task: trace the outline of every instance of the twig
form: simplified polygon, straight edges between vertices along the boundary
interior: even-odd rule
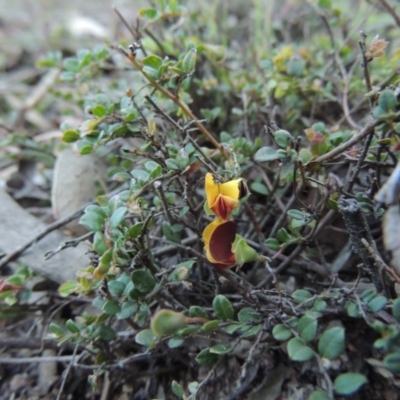
[[[71,357],[71,360],[64,374],[63,380],[58,393],[56,400],[60,400],[61,398],[62,392],[63,394],[65,384],[66,382],[72,366],[74,362],[78,348],[78,345],[76,345],[76,346],[73,353]]]
[[[400,17],[395,11],[391,5],[385,0],[380,0],[380,2],[384,8],[388,11],[395,21],[398,27],[400,27]]]
[[[366,222],[365,217],[357,200],[353,199],[348,199],[341,197],[338,202],[338,207],[343,216],[343,219],[350,236],[353,251],[360,256],[367,271],[370,276],[375,287],[378,292],[382,291],[383,287],[379,273],[379,270],[377,269],[373,258],[365,247],[362,242],[363,237],[372,246],[373,240],[369,228]]]
[[[143,66],[140,61],[138,61],[135,55],[135,46],[131,45],[129,48],[132,52],[128,53],[121,47],[117,49],[128,58],[131,62],[141,73],[149,82],[152,86],[158,90],[165,96],[171,100],[181,109],[183,113],[191,119],[198,128],[204,135],[213,145],[216,148],[220,151],[222,155],[226,156],[223,146],[219,143],[205,127],[202,123],[198,121],[194,114],[191,111],[186,104],[181,101],[178,96],[175,95],[166,89],[144,71]]]
[[[162,204],[163,209],[170,224],[174,224],[174,219],[172,215],[168,206],[168,202],[164,191],[162,185],[162,181],[158,180],[153,183],[153,186],[156,191],[157,192]]]
[[[363,237],[361,241],[375,260],[379,266],[392,276],[393,279],[399,284],[400,284],[400,278],[393,269],[392,269],[387,265],[373,248],[369,244]]]
[[[191,395],[188,399],[188,400],[192,400],[201,399],[201,397],[198,397],[199,393],[199,392],[207,383],[211,378],[214,373],[215,375],[215,372],[223,357],[220,357],[218,361],[214,365],[206,377],[202,382],[200,382],[196,389],[196,392]]]
[[[307,165],[311,165],[315,163],[321,163],[328,160],[334,158],[342,153],[367,136],[382,122],[376,120],[369,123],[368,125],[346,142],[333,149],[327,153],[322,155],[311,161],[305,166],[307,169]]]
[[[6,357],[0,358],[0,364],[22,364],[27,363],[29,364],[33,363],[52,362],[70,362],[74,359],[74,355],[70,356],[59,356],[39,357],[41,356],[36,357],[32,357],[12,358]]]
[[[368,61],[366,57],[366,43],[365,43],[367,36],[364,32],[361,32],[361,36],[362,38],[360,42],[359,40],[359,46],[361,50],[362,58],[362,63],[363,71],[366,87],[368,93],[372,91],[372,86],[368,68]],[[374,104],[373,100],[371,96],[369,96],[369,101],[371,109],[372,109]]]
[[[45,260],[49,259],[58,253],[67,248],[74,247],[78,246],[80,243],[88,238],[92,235],[93,235],[93,232],[87,232],[87,233],[83,235],[78,238],[68,241],[61,243],[61,244],[56,250],[47,252],[44,256]]]
[[[42,239],[50,233],[55,230],[63,226],[73,220],[77,218],[82,214],[84,210],[91,202],[81,207],[76,211],[65,217],[56,221],[49,225],[45,228],[33,238],[22,245],[14,251],[10,253],[1,259],[0,264],[0,269],[5,265],[13,260],[19,256],[32,245]]]

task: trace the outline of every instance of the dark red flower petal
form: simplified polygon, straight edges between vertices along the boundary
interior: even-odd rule
[[[211,237],[209,245],[209,250],[213,258],[217,261],[223,263],[231,260],[234,255],[232,251],[232,245],[235,239],[236,235],[237,225],[232,221],[226,221],[217,227],[214,231]]]

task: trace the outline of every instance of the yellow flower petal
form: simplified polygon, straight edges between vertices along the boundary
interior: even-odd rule
[[[213,177],[211,173],[207,173],[205,177],[205,189],[207,201],[209,208],[211,209],[213,204],[214,204],[217,199],[219,194],[220,194],[219,188],[219,184],[216,184]]]
[[[212,235],[215,230],[222,222],[221,220],[217,219],[207,225],[203,232],[203,235],[202,235],[204,243],[205,243],[205,247],[208,248],[211,238]]]
[[[236,200],[239,200],[240,196],[240,183],[243,179],[236,179],[220,184],[219,187],[219,191],[221,195],[227,196]]]

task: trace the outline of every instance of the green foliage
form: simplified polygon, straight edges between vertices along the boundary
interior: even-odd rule
[[[338,254],[348,239],[338,212],[340,195],[357,199],[369,222],[381,218],[385,207],[377,211],[373,197],[396,161],[399,142],[399,106],[395,77],[400,54],[388,49],[386,58],[371,50],[371,40],[366,41],[363,56],[373,57],[365,64],[371,87],[365,87],[366,73],[359,63],[360,53],[353,17],[343,5],[328,0],[282,5],[289,15],[302,15],[302,19],[285,20],[278,4],[256,1],[242,9],[240,4],[211,2],[206,12],[172,1],[159,0],[139,11],[137,33],[142,42],[128,47],[124,38],[119,49],[104,46],[78,50],[75,55],[62,58],[62,51],[49,54],[37,63],[40,68],[61,68],[60,81],[49,91],[64,113],[80,117],[60,120],[63,146],[71,146],[82,156],[93,154],[104,159],[108,171],[101,178],[101,194],[85,209],[78,222],[89,231],[90,265],[79,271],[75,282],[62,282],[58,294],[74,302],[77,296],[92,300],[97,313],[68,316],[64,321],[50,322],[48,333],[60,343],[70,342],[87,347],[96,364],[109,366],[118,363],[125,348],[144,356],[156,354],[153,365],[174,365],[176,352],[184,353],[190,374],[169,372],[164,392],[183,399],[195,397],[208,383],[191,382],[199,367],[218,369],[230,356],[240,360],[238,382],[252,364],[271,357],[304,373],[300,378],[315,386],[309,398],[319,400],[356,393],[369,379],[354,369],[366,371],[364,358],[353,362],[355,337],[362,336],[366,345],[378,349],[377,360],[394,373],[400,373],[400,302],[382,295],[392,292],[389,284],[380,294],[374,288],[358,293],[357,261],[341,261]],[[236,209],[228,219],[236,220],[240,234],[230,248],[240,269],[235,271],[210,261],[202,234],[213,212],[203,188],[205,172],[212,172],[218,185],[241,177],[251,192],[238,196]],[[0,140],[2,158],[35,160],[48,167],[53,165],[56,147],[13,132]],[[26,287],[33,275],[22,268],[8,277],[5,289],[0,291],[1,306],[25,305],[31,293]],[[366,20],[364,29],[382,29],[382,33],[394,35],[387,22]],[[348,143],[372,121],[374,130],[354,143]],[[120,334],[125,331],[135,333],[129,339]],[[386,317],[390,307],[396,322]],[[210,399],[223,396],[213,392]],[[217,202],[228,194],[220,193]]]
[[[366,377],[359,373],[345,373],[340,375],[335,379],[334,384],[334,389],[337,394],[342,395],[349,395],[354,393],[364,384],[368,381]]]

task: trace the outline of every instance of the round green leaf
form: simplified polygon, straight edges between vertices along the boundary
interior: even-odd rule
[[[139,290],[142,293],[148,293],[152,291],[155,286],[156,282],[155,279],[149,270],[145,269],[139,269],[134,271],[133,270],[131,277],[133,284],[134,282],[135,289]]]
[[[213,308],[215,314],[218,319],[223,321],[232,320],[234,316],[234,311],[233,307],[231,303],[225,296],[221,295],[217,295],[214,299],[212,304]]]
[[[389,354],[384,358],[383,363],[386,368],[395,373],[400,373],[400,353],[393,353]]]
[[[243,323],[254,322],[259,322],[260,318],[257,312],[257,311],[250,307],[244,307],[244,308],[240,310],[238,314],[238,318],[239,322]]]
[[[135,342],[141,345],[143,345],[147,347],[151,347],[153,343],[154,334],[153,333],[151,330],[152,329],[145,329],[143,330],[138,332],[135,337]]]
[[[70,319],[66,321],[65,325],[68,330],[72,333],[79,333],[80,331],[80,329],[75,322]]]
[[[368,303],[368,305],[369,309],[373,312],[377,312],[383,309],[387,303],[387,298],[384,296],[378,296],[374,298]]]
[[[399,322],[400,322],[400,298],[398,298],[394,300],[393,303],[392,313],[394,318]]]
[[[213,321],[209,321],[203,324],[202,329],[203,330],[207,331],[217,329],[219,327],[220,321],[218,320],[211,320]]]
[[[285,325],[281,324],[279,324],[275,326],[272,331],[273,337],[277,340],[281,341],[285,341],[291,338],[292,337],[292,333],[290,329],[288,329]]]
[[[335,380],[334,383],[334,388],[335,392],[341,395],[349,395],[354,393],[364,384],[368,382],[367,378],[363,375],[359,373],[354,373],[350,372],[339,375]]]
[[[113,299],[112,299],[105,302],[102,308],[102,311],[106,314],[110,315],[114,315],[118,313],[119,312],[121,308],[117,300]]]
[[[138,304],[128,300],[128,301],[125,302],[121,304],[121,309],[116,315],[117,319],[121,320],[124,319],[128,318],[134,315],[138,310]]]
[[[308,300],[313,297],[312,293],[309,292],[309,291],[302,289],[298,289],[300,290],[296,290],[292,295],[293,299],[299,304],[304,303]]]
[[[355,302],[348,300],[345,304],[345,308],[347,313],[350,317],[357,318],[359,318],[361,315],[359,311],[359,306]]]
[[[294,361],[306,361],[313,357],[315,352],[300,339],[298,338],[293,338],[288,342],[287,346],[288,354],[290,358]]]
[[[174,380],[173,380],[171,384],[171,388],[173,393],[179,398],[183,398],[185,394],[185,393],[182,387],[179,383]]]
[[[176,337],[172,337],[174,338],[170,338],[168,342],[168,347],[171,348],[175,348],[179,347],[184,343],[184,339]]]
[[[318,351],[321,356],[330,360],[337,358],[341,354],[344,349],[345,345],[345,330],[341,327],[334,327],[325,331],[322,335],[319,341],[318,346]]]
[[[198,306],[191,306],[189,309],[189,315],[191,318],[198,317],[204,318],[208,319],[209,317],[206,311],[202,308]]]
[[[62,134],[61,140],[64,142],[68,143],[72,143],[78,140],[80,137],[79,131],[78,131],[74,129],[66,129]]]
[[[331,400],[331,398],[328,394],[328,393],[322,390],[318,389],[311,393],[309,397],[308,396],[308,400]]]
[[[227,353],[231,352],[232,348],[231,346],[223,344],[218,344],[214,346],[213,346],[209,349],[210,353],[218,354],[222,355],[223,354],[229,354]]]
[[[109,226],[112,228],[117,228],[121,223],[124,219],[127,209],[126,207],[121,207],[116,210],[113,213],[109,221]]]
[[[213,366],[217,361],[219,357],[218,354],[212,353],[211,353],[209,348],[204,348],[196,357],[196,361],[199,365],[209,367]]]
[[[266,146],[261,148],[255,153],[254,157],[255,161],[264,162],[276,160],[280,157],[279,156],[276,150],[272,147],[270,147]]]
[[[301,317],[299,321],[298,322],[298,329],[300,336],[305,342],[309,342],[313,340],[315,338],[317,331],[318,323],[316,319],[306,315],[302,317]]]

